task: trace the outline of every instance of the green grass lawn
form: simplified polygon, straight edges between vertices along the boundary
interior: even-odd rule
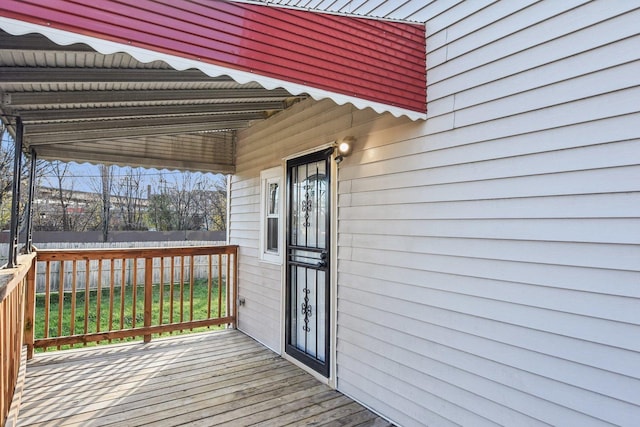
[[[208,285],[206,280],[195,280],[192,299],[190,283],[185,283],[182,288],[182,319],[186,321],[208,319]],[[180,303],[181,299],[181,285],[176,283],[173,290],[173,315],[171,323],[170,287],[167,283],[163,287],[162,322],[160,322],[160,285],[153,285],[152,325],[176,323],[181,321]],[[86,291],[77,291],[75,301],[75,311],[73,332],[71,318],[72,296],[70,292],[65,292],[63,302],[62,336],[85,333],[85,303]],[[134,293],[133,286],[129,285],[124,287],[124,314],[121,327],[121,287],[114,288],[113,297],[113,311],[112,320],[113,330],[134,328]],[[50,296],[49,309],[49,337],[58,337],[59,292],[52,292]],[[45,294],[36,294],[35,339],[44,338]],[[102,289],[100,297],[100,332],[109,331],[110,289]],[[97,290],[90,290],[87,333],[97,332],[98,318],[97,302],[98,296]],[[137,286],[135,297],[135,327],[142,327],[144,322],[144,286]],[[221,317],[218,311],[218,292],[217,279],[212,281],[211,300],[211,318]],[[183,331],[184,334],[219,328],[223,326],[213,326]],[[222,317],[226,311],[226,293],[223,286],[222,293]],[[122,341],[140,340],[142,337],[122,339]],[[193,317],[191,317],[191,301],[193,301]],[[153,338],[160,335],[154,333]]]

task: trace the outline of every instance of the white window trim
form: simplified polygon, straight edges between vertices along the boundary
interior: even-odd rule
[[[280,166],[261,171],[260,176],[260,236],[259,240],[260,260],[263,262],[282,265],[284,220],[283,215],[283,205],[284,189],[282,185],[283,181],[283,168]],[[267,242],[267,200],[270,184],[277,183],[279,187],[279,199],[277,208],[278,218],[278,252],[274,253],[266,250]]]

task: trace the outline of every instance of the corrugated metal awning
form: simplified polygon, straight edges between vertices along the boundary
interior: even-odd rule
[[[77,160],[83,152],[87,161],[122,163],[116,159],[127,155],[122,147],[137,144],[140,165],[145,158],[145,165],[233,172],[233,132],[286,107],[302,98],[331,99],[340,104],[347,103],[417,120],[426,117],[425,46],[424,25],[365,19],[244,3],[206,0],[138,1],[129,4],[116,0],[81,1],[77,0],[4,0],[0,5],[0,67],[1,112],[21,116],[25,124],[25,142],[44,157]],[[228,148],[205,168],[201,157],[190,159],[175,157],[179,145],[190,141],[196,147],[217,145]]]

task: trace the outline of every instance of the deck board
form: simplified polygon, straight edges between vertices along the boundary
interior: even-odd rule
[[[240,332],[230,330],[159,339],[149,343],[130,343],[39,354],[28,364],[25,388],[19,415],[19,426],[218,426],[262,425],[266,426],[305,425],[348,426],[386,425],[390,424],[342,394],[317,381],[313,377]]]

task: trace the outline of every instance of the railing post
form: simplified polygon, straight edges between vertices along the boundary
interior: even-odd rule
[[[238,322],[238,268],[239,264],[238,259],[238,247],[236,246],[233,251],[233,256],[234,260],[233,267],[233,316],[234,322],[233,320],[232,328],[236,329]]]
[[[37,271],[37,259],[34,257],[26,277],[26,292],[24,328],[24,336],[25,344],[27,347],[27,360],[33,359],[34,343],[35,305],[36,300],[35,296]]]
[[[148,256],[145,260],[145,273],[144,290],[145,288],[144,297],[144,327],[146,328],[151,326],[152,318],[152,304],[153,294],[152,290],[153,272],[153,258]],[[144,334],[144,342],[147,343],[151,341],[151,334]]]

